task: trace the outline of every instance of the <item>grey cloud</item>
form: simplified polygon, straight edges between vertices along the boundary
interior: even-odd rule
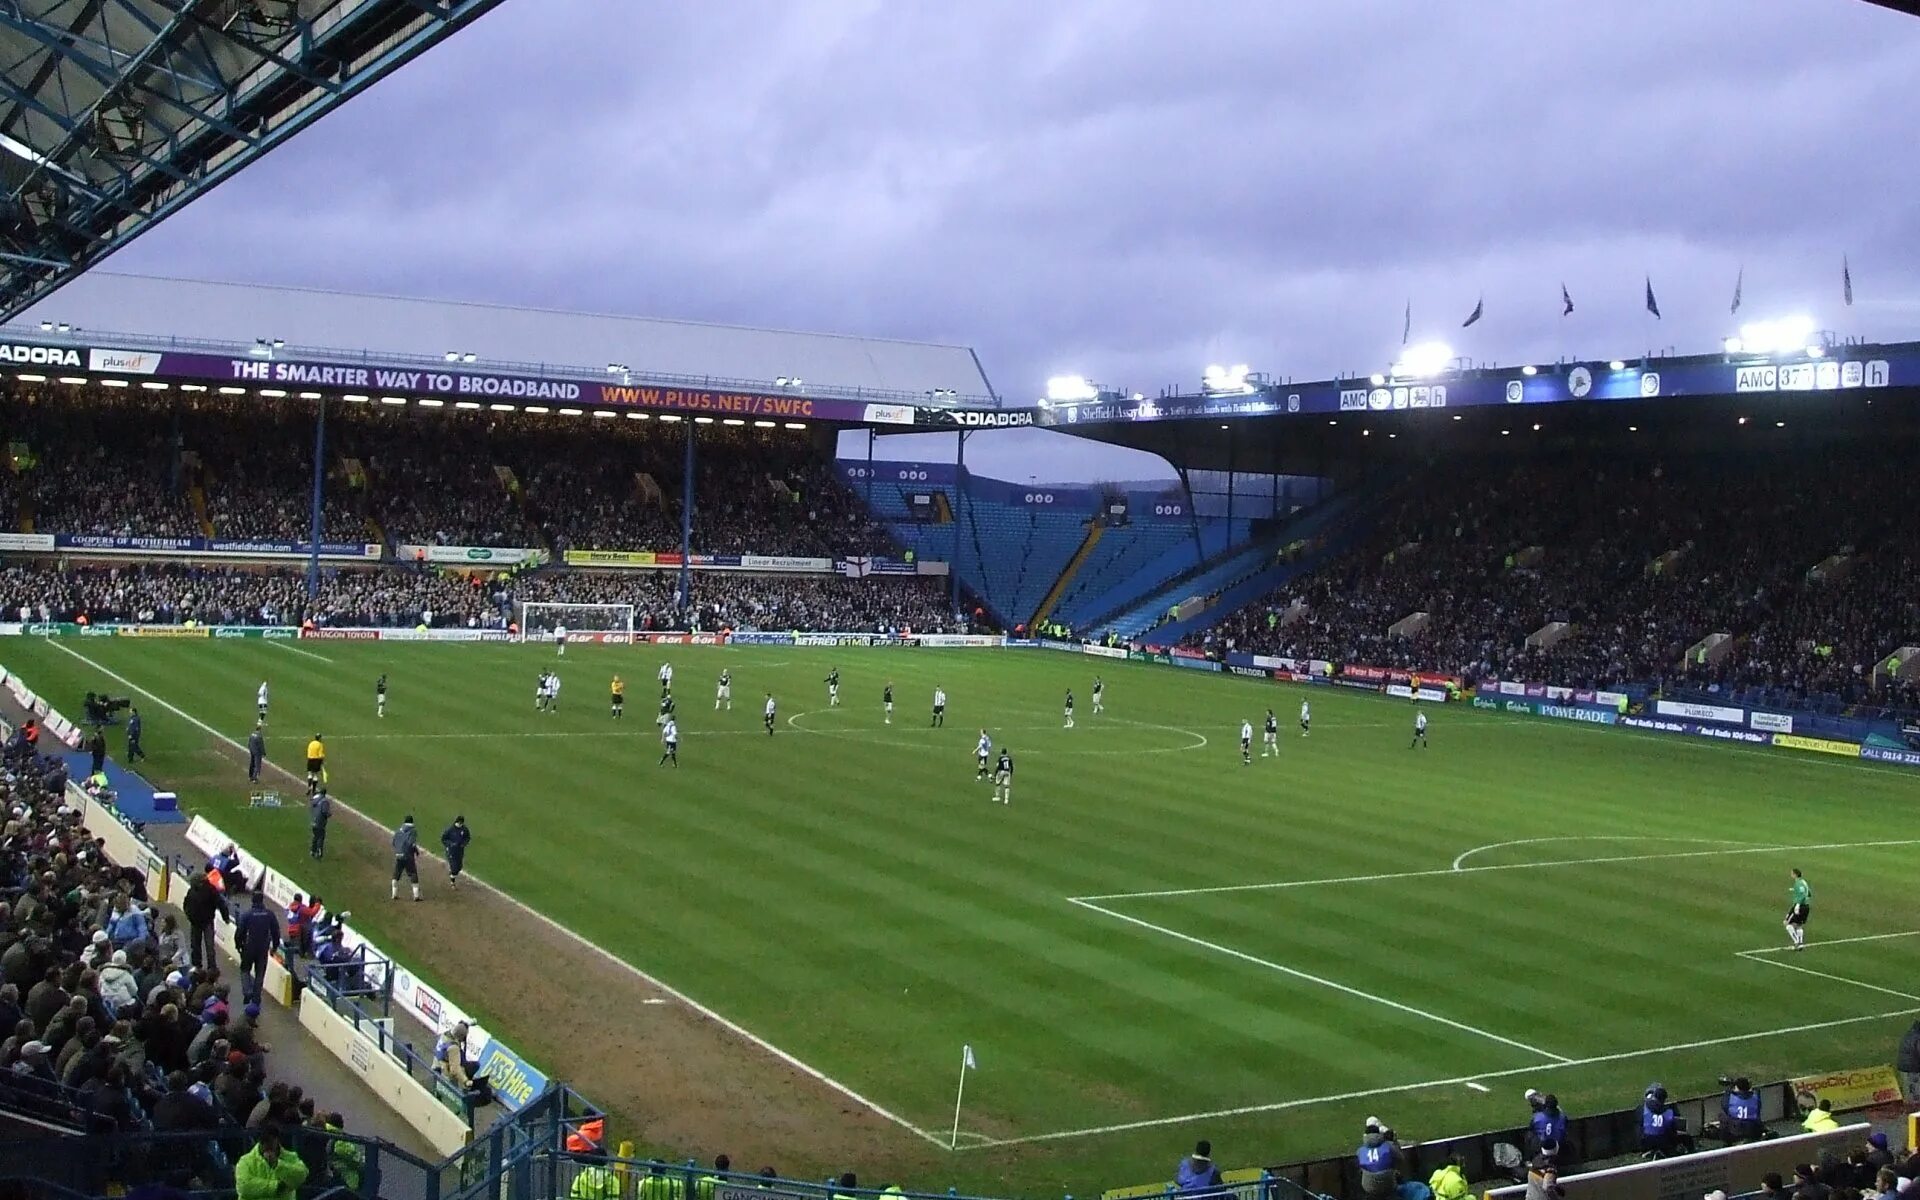
[[[1733,272],[1746,264],[1749,308],[1803,304],[1844,332],[1900,337],[1920,324],[1910,100],[1920,69],[1920,23],[1850,0],[1791,5],[1725,0],[1574,6],[1511,1],[1415,6],[1382,0],[1313,7],[1227,0],[1201,6],[1110,0],[1041,5],[991,0],[944,6],[822,1],[610,6],[599,0],[521,0],[504,7],[152,235],[115,267],[969,342],[1010,399],[1027,399],[1048,373],[1070,369],[1140,391],[1193,382],[1205,361],[1225,357],[1298,378],[1374,368],[1397,346],[1402,305],[1412,297],[1417,328],[1484,360],[1706,348],[1725,332]],[[1669,320],[1651,327],[1640,312],[1641,273],[1652,273]],[[1840,253],[1852,254],[1861,305],[1839,307]],[[1488,319],[1464,333],[1457,324],[1484,290]],[[1558,319],[1562,278],[1581,307]]]

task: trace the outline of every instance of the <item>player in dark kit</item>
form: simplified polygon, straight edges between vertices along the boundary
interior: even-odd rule
[[[384,718],[388,691],[388,676],[383,671],[376,681],[376,709],[377,717]]]
[[[883,706],[885,717],[884,723],[890,725],[894,702],[893,691],[893,686],[890,681],[884,686],[883,697]]]
[[[404,874],[409,880],[412,890],[412,897],[417,903],[421,898],[418,879],[418,855],[419,851],[417,831],[412,815],[408,815],[392,836],[392,846],[394,861],[390,890],[390,899],[397,899],[399,882]]]
[[[1068,689],[1065,696],[1064,712],[1065,722],[1064,727],[1070,729],[1074,727],[1074,697],[1072,691]]]
[[[452,824],[443,831],[440,839],[448,866],[450,887],[456,887],[464,868],[464,855],[472,836],[463,816],[456,816]]]
[[[830,707],[838,706],[839,699],[840,674],[837,667],[832,669],[824,681],[828,687]]]
[[[664,726],[673,719],[675,710],[675,703],[672,696],[668,694],[661,699],[658,717],[656,721],[657,725]]]
[[[1000,752],[996,766],[993,799],[1010,805],[1011,795],[1011,786],[1014,769],[1010,751],[1003,746]]]

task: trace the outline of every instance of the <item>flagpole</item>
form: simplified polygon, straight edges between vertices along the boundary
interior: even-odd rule
[[[957,1150],[957,1140],[964,1090],[964,1086],[969,1067],[967,1048],[963,1047],[963,1055],[960,1076],[956,1096],[956,1102],[950,1142],[950,1151]]]

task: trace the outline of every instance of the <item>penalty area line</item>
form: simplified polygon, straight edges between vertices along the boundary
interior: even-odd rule
[[[1516,1077],[1542,1072],[1584,1067],[1684,1052],[1915,1015],[1920,1009],[1911,1007],[1872,1014],[1568,1060],[1539,1063],[1521,1067],[1246,1106],[996,1140],[960,1147],[967,1150],[1068,1140],[1191,1123],[1277,1112],[1443,1087],[1468,1086],[1478,1082]]]
[[[1132,900],[1241,892],[1283,890],[1320,886],[1523,870],[1529,870],[1721,856],[1907,846],[1920,845],[1920,838],[1791,845],[1739,845],[1729,848],[1636,855],[1615,855],[1586,858],[1438,868],[1337,877],[1103,894],[1068,898],[1075,902]]]
[[[1572,1061],[1565,1056],[1372,993],[1238,950],[1135,917],[1113,911],[1083,900],[1071,900],[1075,905],[1103,915],[1231,958],[1439,1024],[1557,1062]]]
[[[280,650],[332,665],[335,661],[327,656],[300,648],[275,639],[268,639],[266,644]]]
[[[914,1124],[700,1002],[498,888],[468,872],[466,876],[472,884],[496,895],[501,901],[682,1004],[797,1071],[882,1118],[941,1149],[949,1149],[948,1141]],[[51,638],[46,643],[129,689],[136,692],[239,753],[245,754],[245,745],[128,678]],[[368,815],[335,798],[336,807],[378,831],[390,835],[390,829]],[[294,772],[269,761],[269,767],[293,782],[304,782]],[[422,849],[422,855],[438,862],[440,857]]]

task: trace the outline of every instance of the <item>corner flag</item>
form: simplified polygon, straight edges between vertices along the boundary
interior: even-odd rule
[[[963,1064],[965,1069],[977,1069],[977,1064],[974,1053],[970,1045],[963,1045]]]

